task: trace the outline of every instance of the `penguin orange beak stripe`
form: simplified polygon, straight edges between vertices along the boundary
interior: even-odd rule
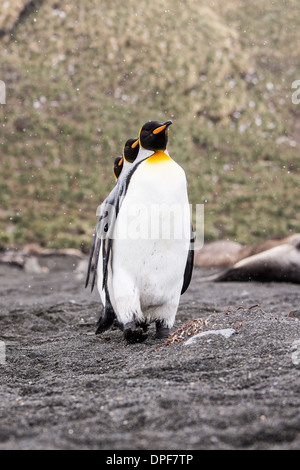
[[[139,143],[139,139],[137,139],[131,146],[131,148],[135,148]]]
[[[168,126],[172,124],[172,121],[167,121],[165,124],[155,129],[154,128],[153,134],[157,134],[161,132],[167,128]]]

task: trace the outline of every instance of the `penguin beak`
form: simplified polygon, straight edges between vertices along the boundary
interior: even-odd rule
[[[137,139],[131,146],[131,148],[135,148],[139,143],[139,139]]]
[[[168,129],[166,128],[172,124],[172,121],[170,120],[168,121],[167,121],[161,126],[153,130],[153,134],[157,134],[161,132],[166,129]]]

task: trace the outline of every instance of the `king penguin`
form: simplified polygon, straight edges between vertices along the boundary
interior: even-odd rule
[[[101,234],[103,245],[102,257],[98,263],[98,291],[106,294],[106,301],[115,315],[128,343],[144,341],[147,337],[144,333],[147,325],[154,321],[156,325],[156,338],[167,337],[174,323],[181,294],[185,292],[190,282],[193,268],[193,238],[185,172],[170,156],[167,150],[168,130],[173,121],[149,121],[140,128],[138,143],[139,147],[138,154],[133,163],[123,168],[117,182],[112,203],[113,209],[113,217],[109,217],[106,228]],[[171,223],[176,219],[174,227]],[[138,147],[134,142],[133,147]]]
[[[132,138],[127,140],[124,146],[123,153],[123,155],[115,158],[113,168],[113,173],[115,177],[116,181],[118,179],[120,175],[124,165],[124,161],[126,163],[133,163],[137,156],[138,152],[138,139],[136,138]]]
[[[90,251],[85,287],[88,286],[93,263],[94,261],[94,270],[91,287],[91,291],[93,291],[95,285],[97,274],[98,276],[98,284],[101,284],[103,277],[102,267],[103,263],[98,261],[103,258],[104,243],[102,246],[102,257],[101,254],[101,232],[105,233],[109,217],[109,208],[114,204],[116,189],[116,185],[100,207],[99,217],[94,230],[92,243]],[[113,173],[117,181],[124,167],[131,164],[137,157],[139,149],[139,143],[138,138],[129,138],[126,142],[123,148],[123,152],[122,156],[116,157],[114,161]],[[98,289],[103,306],[103,315],[98,319],[96,334],[101,333],[106,330],[112,325],[115,318],[115,313],[109,300],[109,296],[106,295],[105,289]]]

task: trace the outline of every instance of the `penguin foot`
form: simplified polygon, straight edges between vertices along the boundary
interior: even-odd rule
[[[101,334],[106,331],[112,326],[113,323],[114,322],[103,317],[101,317],[98,321],[96,327],[95,335]]]
[[[100,317],[97,323],[96,328],[95,334],[97,335],[102,333],[106,331],[113,325],[115,318],[114,312],[112,311],[105,311],[104,309],[104,314]]]
[[[156,321],[156,333],[155,337],[156,339],[160,339],[167,338],[168,337],[170,332],[170,328],[166,327],[161,321]]]
[[[138,326],[142,328],[144,332],[148,332],[147,331],[149,327],[149,324],[146,322],[140,322],[142,323],[138,323]]]
[[[144,330],[142,327],[135,325],[137,324],[133,321],[128,323],[127,323],[123,326],[122,330],[123,328],[124,339],[130,344],[140,343],[146,340],[148,336],[144,334]]]

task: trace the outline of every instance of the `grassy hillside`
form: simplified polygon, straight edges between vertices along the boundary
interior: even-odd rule
[[[47,0],[41,1],[12,0],[4,2],[0,15],[0,44],[1,48],[0,79],[6,83],[6,105],[0,105],[0,153],[1,163],[0,186],[0,244],[4,246],[36,242],[48,247],[74,247],[88,250],[98,206],[113,186],[112,164],[127,138],[137,136],[140,126],[149,119],[173,119],[169,136],[169,152],[186,170],[191,203],[205,203],[205,240],[229,238],[246,244],[268,236],[279,236],[300,230],[300,156],[300,106],[292,103],[292,82],[300,78],[300,64],[297,55],[300,48],[300,14],[297,0],[268,2],[257,0],[243,2],[236,0],[207,2],[200,0],[126,0],[101,0],[72,1]]]

